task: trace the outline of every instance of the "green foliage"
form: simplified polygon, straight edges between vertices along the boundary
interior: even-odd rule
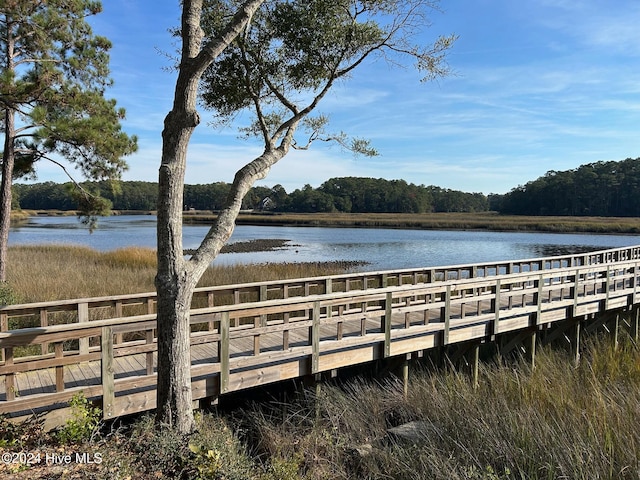
[[[487,197],[480,193],[468,193],[432,186],[417,185],[401,180],[392,180],[357,177],[330,178],[317,188],[308,185],[288,193],[280,184],[273,187],[254,186],[243,199],[242,209],[267,210],[281,212],[313,212],[378,213],[475,212],[488,210]],[[118,191],[113,191],[111,182],[99,182],[83,182],[81,191],[73,183],[57,184],[50,182],[31,184],[15,184],[14,190],[20,199],[20,208],[34,210],[75,210],[79,201],[87,201],[85,213],[90,212],[95,216],[102,214],[111,209],[152,211],[156,208],[158,191],[156,182],[120,182]],[[223,207],[231,185],[221,182],[184,186],[184,209],[209,210],[219,210]],[[83,190],[90,191],[93,195],[85,195]]]
[[[63,158],[91,179],[118,179],[127,166],[122,157],[137,151],[137,139],[122,132],[120,123],[124,116],[124,110],[116,107],[115,100],[104,98],[105,90],[111,85],[108,50],[112,47],[108,39],[94,34],[86,18],[101,12],[101,2],[91,0],[65,1],[56,0],[45,2],[3,2],[0,6],[0,49],[4,61],[0,65],[0,88],[3,106],[7,114],[2,129],[13,146],[3,152],[3,162],[16,161],[12,176],[35,176],[37,164],[45,160],[67,169],[59,160]],[[22,126],[18,136],[11,123],[17,116]]]
[[[544,176],[513,189],[507,194],[501,197],[497,205],[501,213],[524,215],[567,215],[612,216],[624,217],[631,216],[640,216],[640,197],[637,193],[640,182],[640,158],[634,159],[629,158],[618,162],[611,161],[590,163],[571,170],[563,171],[549,171]]]
[[[101,422],[102,414],[101,410],[94,406],[81,392],[73,396],[69,403],[71,410],[71,418],[68,419],[65,424],[57,433],[57,437],[63,444],[82,443],[90,440],[99,427]]]
[[[7,448],[27,450],[39,446],[49,439],[44,430],[44,421],[42,417],[34,415],[19,423],[10,420],[3,415],[0,415],[0,448]]]
[[[17,304],[20,303],[20,297],[11,286],[6,282],[0,282],[0,306]]]
[[[328,119],[327,115],[310,115],[338,79],[345,79],[368,58],[383,58],[391,64],[399,64],[407,60],[416,62],[418,70],[425,73],[425,80],[449,74],[444,55],[452,46],[455,36],[441,37],[429,45],[414,45],[412,41],[419,26],[428,26],[426,18],[437,3],[427,0],[340,0],[329,2],[322,0],[311,0],[303,2],[265,2],[255,14],[242,35],[216,59],[203,75],[203,104],[216,114],[215,124],[226,124],[241,111],[250,110],[254,116],[253,121],[239,129],[242,134],[260,138],[269,152],[281,147],[285,152],[290,146],[305,150],[315,141],[334,142],[356,154],[371,156],[379,154],[365,139],[349,138],[344,132],[334,133],[327,130]],[[234,1],[217,0],[204,10],[203,29],[207,37],[216,38],[225,28],[226,20],[235,7]],[[304,138],[294,138],[298,126],[302,127]]]
[[[210,415],[196,415],[197,431],[189,440],[189,449],[192,454],[188,460],[191,470],[195,470],[196,476],[190,474],[190,478],[196,478],[200,480],[215,480],[219,479],[232,480],[243,480],[250,477],[253,466],[252,462],[245,449],[240,443],[237,437],[222,418]]]
[[[303,456],[302,452],[298,452],[291,457],[287,459],[280,456],[275,456],[270,459],[268,467],[265,473],[260,476],[260,480],[299,480],[303,478],[300,474],[300,470],[303,463]]]
[[[165,475],[170,478],[206,480],[243,480],[251,478],[253,463],[236,436],[221,418],[209,415],[198,415],[196,419],[197,431],[190,436],[181,435],[174,429],[157,425],[153,417],[145,417],[136,423],[130,435],[128,443],[136,457],[136,462],[140,471],[158,477]]]

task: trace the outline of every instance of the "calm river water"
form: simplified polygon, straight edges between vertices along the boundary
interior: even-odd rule
[[[449,265],[529,258],[635,245],[640,243],[640,235],[601,235],[417,230],[304,227],[237,226],[231,241],[243,241],[255,239],[285,239],[289,241],[286,248],[270,252],[221,254],[215,263],[246,263],[356,260],[368,262],[366,270],[391,269]],[[10,244],[66,244],[85,245],[98,250],[110,250],[129,246],[156,247],[155,216],[114,216],[101,219],[96,230],[92,234],[74,217],[35,217],[25,224],[12,229],[10,233]],[[184,248],[196,248],[206,232],[207,226],[184,226]]]

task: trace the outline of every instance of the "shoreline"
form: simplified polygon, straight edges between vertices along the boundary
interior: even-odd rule
[[[398,214],[390,213],[283,213],[241,212],[236,221],[236,225],[350,228],[382,228],[416,230],[500,231],[506,232],[575,233],[602,234],[623,234],[636,235],[640,234],[640,217],[583,217],[561,216],[527,216],[501,215],[495,212],[453,213]],[[183,224],[188,225],[210,225],[218,217],[213,211],[190,211],[183,213]],[[18,221],[26,221],[33,216],[69,216],[76,215],[76,211],[25,211],[12,213],[12,217]],[[114,211],[112,215],[155,215],[155,211]]]

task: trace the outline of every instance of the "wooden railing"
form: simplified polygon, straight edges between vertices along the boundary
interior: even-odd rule
[[[192,308],[210,307],[229,304],[234,304],[323,293],[344,292],[410,284],[431,283],[437,281],[475,278],[576,266],[582,266],[640,259],[640,245],[623,248],[569,255],[519,260],[439,267],[368,272],[338,275],[198,288],[194,292]],[[45,327],[52,325],[82,322],[154,313],[157,299],[156,292],[149,292],[113,296],[52,301],[18,305],[0,306],[0,332],[35,326]]]
[[[198,289],[202,306],[191,308],[193,399],[209,398],[233,391],[382,358],[475,339],[491,339],[503,333],[532,328],[570,318],[638,304],[640,246],[586,254],[499,263],[356,274]],[[143,294],[3,307],[0,311],[2,317],[0,377],[4,379],[4,389],[0,389],[0,413],[16,414],[63,405],[81,390],[87,397],[101,398],[105,419],[154,408],[156,377],[154,370],[156,317],[154,312],[155,294]],[[30,316],[41,320],[36,326],[7,330],[7,326]],[[61,312],[74,314],[67,323],[51,325],[50,319]],[[128,308],[135,305],[145,313],[123,317]],[[116,312],[113,318],[105,318],[105,311]]]

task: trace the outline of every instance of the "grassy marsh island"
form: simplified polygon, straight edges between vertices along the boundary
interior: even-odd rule
[[[247,213],[241,214],[236,221],[237,225],[302,226],[353,227],[446,230],[465,230],[524,231],[566,233],[601,233],[634,234],[640,233],[640,217],[588,217],[566,216],[533,216],[503,215],[492,212],[476,212],[474,213],[431,213],[419,214],[365,213],[313,213],[305,214],[285,213],[281,214]],[[215,218],[215,214],[203,212],[185,212],[184,222],[190,224],[209,224]]]

